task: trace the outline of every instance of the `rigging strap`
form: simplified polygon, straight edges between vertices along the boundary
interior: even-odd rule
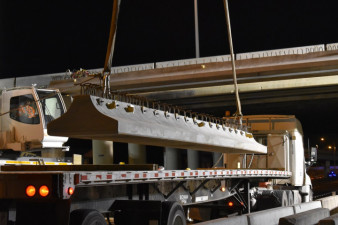
[[[112,18],[110,27],[110,31],[107,49],[105,62],[103,72],[103,95],[108,97],[110,94],[110,79],[111,69],[114,51],[116,36],[117,24],[119,11],[121,0],[114,0]]]
[[[233,46],[231,30],[230,18],[229,13],[228,0],[223,0],[226,19],[227,24],[228,38],[229,43],[230,51],[232,66],[233,79],[234,83],[236,98],[236,102],[237,110],[234,116],[239,120],[240,125],[242,125],[242,118],[241,105],[240,100],[238,87],[237,80],[235,63]]]

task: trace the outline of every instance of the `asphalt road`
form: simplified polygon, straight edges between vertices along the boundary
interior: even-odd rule
[[[314,179],[312,180],[313,186],[314,195],[314,199],[316,199],[327,196],[332,195],[332,192],[337,192],[338,190],[338,178],[322,178],[320,179]]]

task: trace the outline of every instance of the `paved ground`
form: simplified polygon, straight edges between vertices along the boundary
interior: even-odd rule
[[[324,178],[320,179],[314,179],[312,180],[314,193],[314,198],[316,199],[327,196],[332,195],[332,192],[337,192],[338,190],[338,178]]]

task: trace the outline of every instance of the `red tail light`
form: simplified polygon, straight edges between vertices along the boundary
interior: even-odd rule
[[[49,192],[49,188],[45,185],[44,185],[39,188],[39,192],[40,196],[44,197],[48,196]]]
[[[71,195],[74,193],[74,189],[71,187],[69,187],[68,190],[68,194]]]
[[[36,188],[32,185],[30,185],[26,187],[26,195],[29,197],[33,197],[36,193]]]

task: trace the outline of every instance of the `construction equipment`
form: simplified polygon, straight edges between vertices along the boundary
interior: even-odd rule
[[[41,156],[45,152],[53,152],[55,157],[57,152],[61,153],[68,150],[69,148],[63,145],[68,139],[67,137],[53,136],[47,134],[47,127],[48,123],[64,114],[66,110],[63,100],[59,91],[50,89],[38,89],[33,86],[29,87],[24,87],[8,89],[1,92],[0,99],[0,149],[2,150],[1,159],[4,160],[6,157],[11,159],[12,164],[14,159],[16,163],[19,156],[23,156],[27,153]],[[6,161],[1,161],[6,164]]]

